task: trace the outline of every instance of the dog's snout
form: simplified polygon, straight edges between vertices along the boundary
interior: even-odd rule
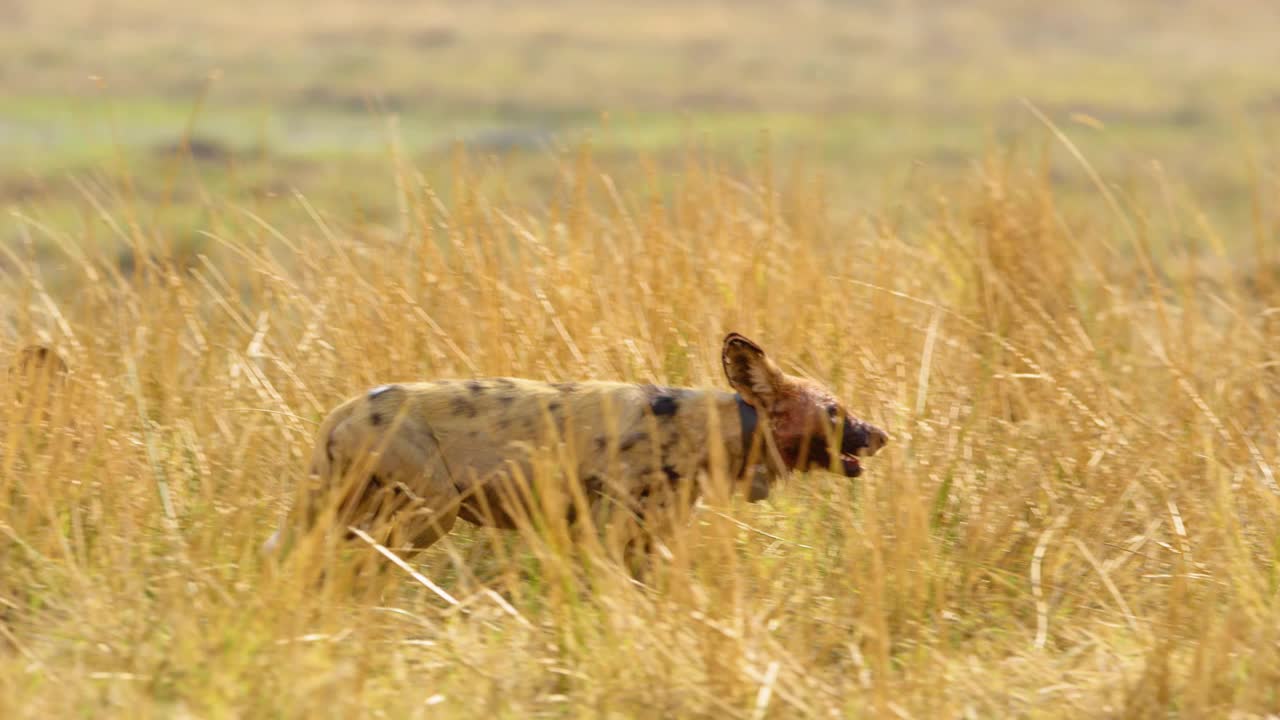
[[[846,420],[842,445],[842,450],[845,454],[869,457],[874,455],[888,443],[889,437],[885,431],[873,425],[854,419],[850,418]]]
[[[866,428],[866,441],[865,456],[873,456],[889,442],[889,435],[883,430],[874,426],[868,425]]]

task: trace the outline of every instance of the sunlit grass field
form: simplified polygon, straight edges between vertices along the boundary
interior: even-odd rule
[[[581,154],[564,160],[562,185],[545,208],[526,208],[474,191],[484,180],[459,168],[455,203],[443,204],[409,167],[397,168],[402,223],[393,229],[340,224],[297,197],[312,226],[287,235],[228,205],[208,234],[221,259],[178,270],[125,205],[102,204],[105,216],[145,261],[121,275],[114,259],[50,227],[22,226],[58,246],[76,292],[48,295],[40,268],[12,252],[2,295],[21,338],[53,340],[74,369],[48,421],[8,422],[3,437],[3,705],[24,715],[487,716],[1042,716],[1260,711],[1280,704],[1276,581],[1280,284],[1272,245],[1224,270],[1207,218],[1182,218],[1199,232],[1157,266],[1142,231],[1142,209],[1101,199],[1087,223],[1059,214],[1042,166],[994,156],[931,215],[928,229],[905,237],[879,216],[832,225],[820,181],[766,166],[740,178],[692,155],[669,199],[613,182]],[[758,335],[789,369],[825,380],[860,414],[892,430],[895,441],[857,482],[818,474],[794,477],[768,504],[707,507],[647,587],[633,587],[615,567],[542,535],[461,530],[414,562],[453,602],[406,575],[381,595],[332,582],[320,592],[262,564],[255,552],[294,496],[316,421],[342,397],[387,380],[509,374],[551,379],[604,378],[720,386],[717,343],[728,328]]]
[[[151,0],[128,0],[101,11],[81,2],[6,5],[0,86],[0,424],[0,717],[911,717],[1261,717],[1280,712],[1280,210],[1273,105],[1278,97],[1268,4],[1082,4],[1075,13],[1041,14],[995,0],[967,12],[939,4],[796,5],[786,14],[763,4],[586,8],[582,3],[351,7],[319,2],[309,12],[226,2],[183,17]],[[305,556],[271,564],[258,551],[295,499],[319,420],[339,401],[383,382],[499,374],[551,380],[608,379],[726,388],[718,351],[729,330],[760,341],[788,372],[815,377],[894,438],[857,479],[796,473],[764,503],[708,499],[639,584],[594,543],[571,544],[556,523],[506,533],[465,526],[402,568],[364,545],[330,563],[320,583]],[[46,407],[4,373],[11,357],[31,342],[55,347],[71,370]],[[383,583],[355,582],[346,566],[379,560]]]

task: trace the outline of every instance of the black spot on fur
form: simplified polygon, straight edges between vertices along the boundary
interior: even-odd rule
[[[377,412],[372,412],[369,419],[372,426],[379,426],[383,419],[381,414]]]
[[[368,486],[372,489],[380,489],[383,484],[381,479],[378,474],[370,474]]]
[[[486,386],[482,382],[475,380],[467,382],[465,385],[472,394],[481,394],[486,390]]]
[[[458,397],[451,400],[451,410],[456,415],[461,415],[467,417],[475,417],[477,413],[476,406],[464,398]]]
[[[629,540],[624,551],[628,556],[647,556],[652,553],[652,543],[650,538],[646,535]],[[639,513],[638,516],[643,521],[643,513]]]
[[[367,397],[372,400],[386,393],[395,391],[399,389],[398,385],[391,384],[389,385],[384,385],[374,388],[368,392]]]
[[[562,406],[559,401],[552,401],[548,406],[548,411],[554,415],[554,414],[558,413]]]
[[[334,440],[331,433],[326,443],[326,456],[331,466],[334,462],[335,458],[334,451]]]
[[[650,406],[655,416],[662,417],[675,415],[679,409],[679,402],[673,394],[663,393],[653,398],[650,402]]]
[[[662,469],[668,480],[673,485],[678,483],[681,477],[677,470],[672,465],[664,465]]]
[[[619,447],[620,451],[625,452],[633,448],[635,445],[648,439],[647,433],[641,432],[634,432],[623,439]]]

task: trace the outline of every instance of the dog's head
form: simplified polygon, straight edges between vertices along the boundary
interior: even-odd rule
[[[723,367],[730,383],[746,402],[753,406],[772,432],[782,464],[789,470],[825,469],[849,477],[857,477],[862,471],[860,458],[873,455],[889,441],[886,432],[855,417],[830,391],[813,381],[783,373],[758,344],[735,332],[725,338],[722,354]]]

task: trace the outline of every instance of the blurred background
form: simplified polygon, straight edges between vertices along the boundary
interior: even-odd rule
[[[1106,180],[1160,197],[1184,193],[1228,228],[1251,228],[1259,168],[1274,167],[1280,99],[1280,4],[1267,0],[1083,0],[1071,4],[988,0],[960,3],[926,0],[621,2],[588,0],[435,2],[404,0],[177,3],[160,0],[2,0],[0,15],[0,205],[51,221],[85,223],[85,195],[96,182],[144,203],[150,224],[171,230],[177,247],[196,250],[207,197],[250,204],[273,222],[289,224],[277,206],[298,190],[327,212],[377,223],[395,212],[388,158],[395,152],[446,193],[460,142],[474,159],[501,158],[501,190],[537,203],[554,183],[557,153],[589,143],[596,160],[622,174],[648,167],[648,182],[662,183],[662,169],[694,147],[728,163],[753,163],[765,146],[783,172],[790,161],[820,168],[838,200],[834,213],[883,208],[961,174],[992,148],[1056,146],[1053,174],[1063,197],[1097,192],[1080,162],[1067,157],[1028,103],[1062,128]]]

